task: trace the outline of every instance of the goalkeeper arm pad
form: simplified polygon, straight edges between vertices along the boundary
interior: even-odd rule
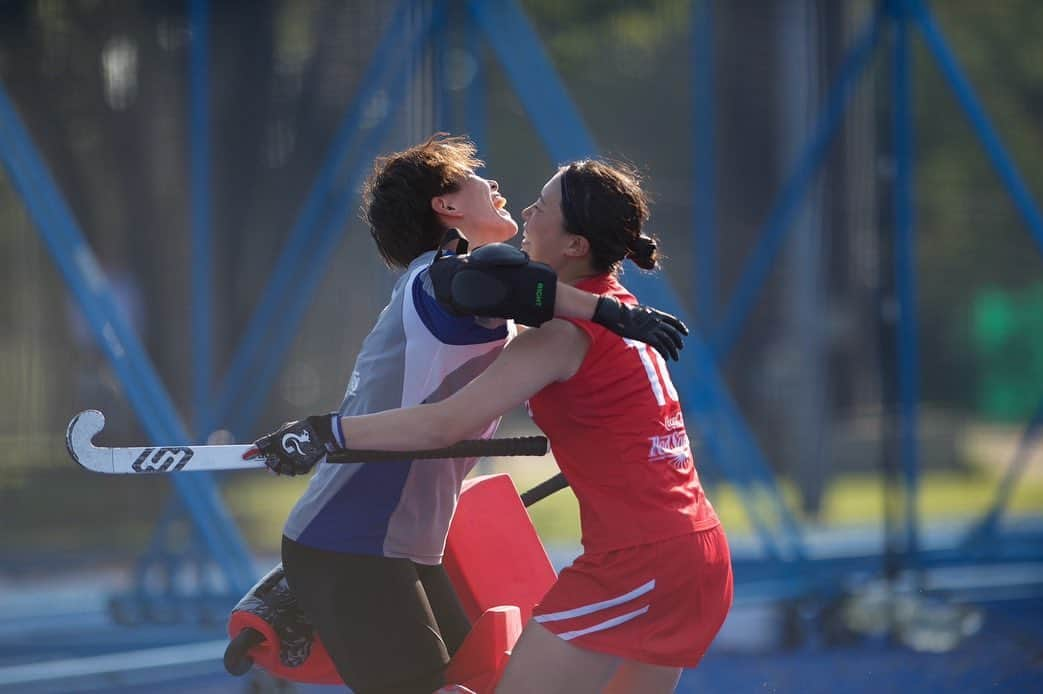
[[[437,300],[454,315],[509,318],[521,324],[535,327],[553,318],[557,284],[557,274],[548,266],[542,263],[531,261],[526,253],[504,243],[492,243],[480,247],[466,255],[438,256],[431,266],[429,272]]]

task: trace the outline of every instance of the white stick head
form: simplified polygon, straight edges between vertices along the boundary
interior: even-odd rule
[[[112,472],[111,450],[105,449],[99,449],[93,445],[92,440],[104,428],[105,418],[102,412],[92,409],[80,412],[70,422],[67,429],[66,440],[67,449],[73,460],[85,468],[99,472]]]

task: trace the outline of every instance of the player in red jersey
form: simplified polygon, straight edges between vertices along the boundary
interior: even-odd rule
[[[678,399],[665,363],[656,351],[586,320],[554,319],[515,338],[479,377],[442,402],[340,420],[344,440],[352,447],[397,450],[445,446],[470,435],[488,420],[527,400],[534,420],[549,437],[556,459],[578,498],[584,553],[562,573],[537,608],[516,645],[498,692],[667,692],[675,689],[683,668],[696,666],[724,622],[732,601],[732,572],[727,540],[699,482]],[[657,267],[656,243],[642,232],[649,205],[633,170],[599,161],[579,161],[562,168],[545,184],[538,199],[524,211],[525,231],[522,246],[532,259],[553,267],[560,280],[591,292],[610,294],[627,305],[637,302],[616,278],[624,258],[646,270]]]

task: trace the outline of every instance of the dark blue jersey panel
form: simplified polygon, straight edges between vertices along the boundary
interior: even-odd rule
[[[365,464],[331,499],[301,533],[298,541],[303,544],[324,549],[371,555],[382,555],[390,518],[399,503],[413,461],[408,460]]]
[[[451,315],[424,287],[427,280],[426,268],[413,282],[412,291],[413,301],[419,316],[428,330],[440,341],[446,344],[459,345],[480,344],[505,339],[507,335],[507,328],[505,324],[493,329],[486,328],[478,324],[473,317],[465,316],[460,317]]]

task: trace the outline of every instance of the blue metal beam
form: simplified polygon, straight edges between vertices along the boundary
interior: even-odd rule
[[[432,80],[433,80],[432,91],[434,114],[434,131],[451,131],[450,116],[450,95],[447,86],[447,51],[450,40],[448,22],[444,22],[440,28],[434,33],[430,45],[433,63]]]
[[[189,176],[191,192],[191,282],[193,379],[193,419],[196,438],[200,441],[207,435],[208,427],[203,418],[208,407],[212,374],[212,337],[211,284],[212,270],[209,88],[209,0],[192,0],[190,8],[190,131],[191,159]]]
[[[1039,251],[1043,255],[1043,218],[1037,205],[984,110],[926,6],[919,0],[898,0],[906,5],[909,17],[917,23],[922,37],[982,144],[989,159],[1027,225],[1030,233],[1036,242]]]
[[[694,208],[693,258],[695,315],[703,332],[710,332],[717,318],[718,288],[718,254],[716,208],[716,167],[715,134],[714,37],[712,0],[696,0],[693,10],[692,28],[693,90],[693,159],[695,163],[693,200]]]
[[[995,542],[1003,515],[1008,506],[1016,484],[1022,476],[1030,461],[1032,451],[1043,438],[1043,399],[1037,404],[1035,412],[1019,440],[1018,445],[1003,477],[997,487],[994,499],[980,521],[968,532],[963,546],[976,552],[989,549]]]
[[[469,0],[468,5],[472,15],[507,74],[538,134],[545,143],[552,157],[562,162],[593,156],[598,152],[598,147],[553,66],[528,18],[514,0],[487,2],[480,0]],[[554,104],[551,109],[544,104]]]
[[[151,440],[158,444],[188,442],[190,438],[178,415],[174,405],[142,346],[117,306],[108,281],[18,116],[4,89],[0,86],[0,155],[12,181],[22,197],[29,213],[118,377],[129,399]],[[246,546],[223,506],[210,476],[201,474],[173,476],[174,487],[189,510],[193,523],[210,550],[211,555],[222,571],[231,591],[245,591],[253,584],[254,569]]]
[[[882,2],[867,25],[856,39],[842,64],[836,81],[830,92],[824,109],[810,141],[802,153],[793,173],[777,197],[763,227],[757,246],[750,254],[722,320],[711,341],[713,352],[719,359],[725,358],[737,340],[781,248],[785,237],[814,176],[818,172],[834,136],[841,124],[852,95],[879,42],[886,2]]]
[[[268,279],[216,397],[207,421],[215,425],[227,423],[232,413],[245,407],[253,411],[260,405],[252,401],[260,399],[271,386],[271,381],[258,376],[262,373],[274,373],[264,365],[272,363],[274,354],[272,346],[277,334],[292,332],[284,324],[276,325],[269,318],[275,314],[296,322],[294,315],[287,312],[286,306],[302,282],[301,276],[315,274],[315,265],[307,256],[323,232],[324,224],[330,219],[329,210],[342,204],[345,197],[353,199],[355,188],[344,185],[344,170],[354,168],[350,156],[362,143],[369,148],[374,147],[374,134],[361,128],[367,107],[385,86],[403,82],[408,65],[405,47],[425,41],[431,25],[410,28],[407,24],[409,3],[404,1],[399,4],[360,84],[359,88],[333,141],[329,155],[314,183],[278,260]],[[236,414],[236,426],[229,427],[239,436],[247,435],[253,419]]]
[[[464,97],[466,130],[471,139],[475,142],[479,152],[484,152],[486,148],[487,98],[487,77],[485,68],[481,59],[482,51],[480,32],[471,14],[466,12],[466,27],[463,34],[469,38],[467,48],[474,63],[474,75],[466,88]]]
[[[696,334],[688,339],[682,359],[670,368],[686,411],[696,418],[704,447],[726,475],[737,481],[738,490],[747,500],[746,508],[754,525],[760,531],[766,554],[778,558],[799,558],[803,553],[799,527],[783,500],[776,481],[717,370],[715,360]],[[562,162],[598,154],[596,145],[527,18],[513,0],[490,3],[474,0],[468,4],[489,44],[497,55],[552,158]],[[627,286],[643,301],[686,319],[688,312],[667,282],[658,275],[639,272],[625,277]],[[786,536],[778,541],[771,537],[772,527],[780,528]],[[771,521],[765,514],[775,514]]]
[[[891,5],[894,12],[893,77],[893,130],[895,163],[894,208],[895,243],[894,248],[895,276],[899,307],[897,333],[899,452],[904,475],[905,529],[905,548],[907,559],[915,565],[920,548],[918,503],[919,499],[918,418],[919,394],[919,367],[916,274],[916,244],[913,201],[914,172],[913,165],[913,116],[911,92],[911,60],[909,31],[902,0],[892,0]]]

